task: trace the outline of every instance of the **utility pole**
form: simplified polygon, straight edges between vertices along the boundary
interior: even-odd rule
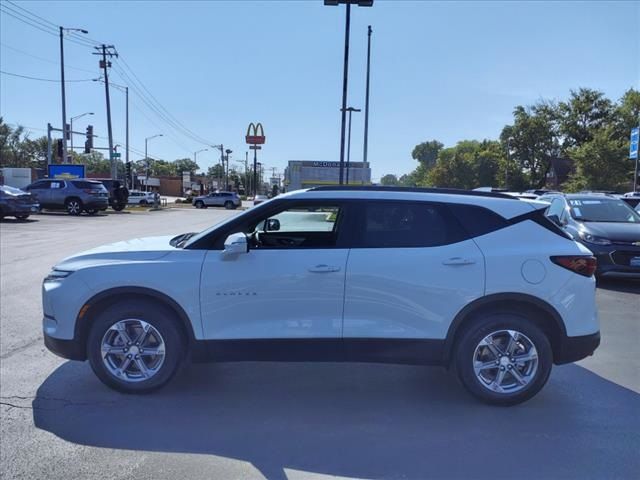
[[[126,106],[126,163],[128,166],[130,161],[129,154],[129,91],[128,86],[125,86]],[[131,167],[131,189],[134,185],[133,178],[133,170]]]
[[[368,160],[368,131],[369,109],[370,78],[370,63],[371,43],[371,39],[372,29],[370,25],[368,27],[368,39],[367,56],[366,79],[366,87],[365,110],[364,140],[363,155],[363,162],[366,164]]]
[[[109,88],[108,69],[111,65],[111,61],[107,61],[107,56],[110,58],[114,56],[117,58],[118,54],[113,45],[108,45],[102,44],[102,47],[95,47],[99,52],[93,55],[101,55],[102,59],[100,62],[100,66],[103,70],[104,81],[105,85],[106,105],[107,113],[108,133],[109,151],[109,155],[111,167],[111,176],[112,180],[115,180],[117,176],[117,172],[113,148],[113,138],[111,117],[110,100]]]
[[[53,164],[52,163],[52,150],[51,133],[52,127],[50,123],[48,123],[47,126],[47,165]]]

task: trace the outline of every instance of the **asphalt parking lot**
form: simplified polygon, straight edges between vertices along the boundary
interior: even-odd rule
[[[577,364],[555,367],[546,388],[533,400],[513,408],[487,407],[470,398],[449,373],[439,368],[354,364],[294,364],[260,363],[189,365],[171,385],[153,395],[129,396],[110,391],[97,380],[86,363],[68,362],[49,353],[42,345],[40,291],[41,280],[58,260],[86,248],[138,236],[162,235],[200,230],[237,212],[214,209],[172,209],[168,211],[73,217],[62,214],[40,214],[25,222],[6,220],[0,224],[0,478],[94,479],[146,478],[229,479],[262,478],[447,478],[538,479],[637,478],[640,463],[640,283],[607,281],[600,284],[597,294],[603,340],[595,355]]]

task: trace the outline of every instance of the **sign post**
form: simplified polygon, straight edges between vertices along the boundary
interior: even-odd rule
[[[638,153],[640,134],[640,127],[636,127],[631,130],[630,138],[630,142],[629,159],[635,159],[634,181],[633,186],[634,192],[639,191],[637,190],[638,176],[639,173],[638,168]]]
[[[250,123],[246,135],[246,142],[254,152],[253,169],[253,195],[255,199],[258,190],[257,185],[257,150],[261,149],[261,145],[265,143],[266,139],[263,128],[261,123],[256,123],[258,124]]]

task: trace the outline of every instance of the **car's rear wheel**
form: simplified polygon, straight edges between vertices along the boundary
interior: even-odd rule
[[[114,203],[112,206],[113,210],[118,211],[122,211],[125,207],[127,205],[120,203]]]
[[[231,201],[226,201],[224,204],[224,208],[227,209],[234,209],[235,207],[234,203]]]
[[[200,200],[199,200],[194,203],[195,207],[199,209],[204,208],[204,202]]]
[[[83,210],[83,206],[82,201],[76,198],[71,198],[66,200],[65,205],[66,210],[68,214],[73,215],[80,215]]]
[[[177,371],[185,358],[186,348],[186,341],[177,319],[170,310],[147,301],[125,301],[109,306],[97,316],[87,339],[87,354],[93,370],[100,380],[111,388],[127,393],[145,393],[159,388],[166,384]]]
[[[142,199],[141,201],[140,199],[139,205],[145,206],[145,204],[146,206],[148,202],[146,200]]]
[[[485,315],[477,319],[465,330],[457,343],[455,354],[455,368],[462,384],[469,392],[484,402],[496,405],[514,405],[525,401],[536,395],[545,384],[551,371],[553,359],[552,350],[547,336],[533,321],[514,313],[496,313]]]

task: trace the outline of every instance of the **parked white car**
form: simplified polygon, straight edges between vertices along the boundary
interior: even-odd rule
[[[506,406],[530,399],[545,385],[553,364],[573,362],[592,354],[600,343],[599,325],[595,304],[595,258],[543,215],[546,204],[528,203],[500,193],[428,189],[399,189],[388,187],[322,187],[284,194],[200,233],[137,239],[103,246],[67,258],[54,267],[43,283],[44,345],[65,358],[89,361],[96,375],[107,385],[124,392],[146,392],[165,385],[185,360],[351,361],[451,366],[466,389],[483,401]]]
[[[148,192],[137,190],[129,190],[128,204],[133,205],[152,205],[154,202],[154,198],[155,192]]]

